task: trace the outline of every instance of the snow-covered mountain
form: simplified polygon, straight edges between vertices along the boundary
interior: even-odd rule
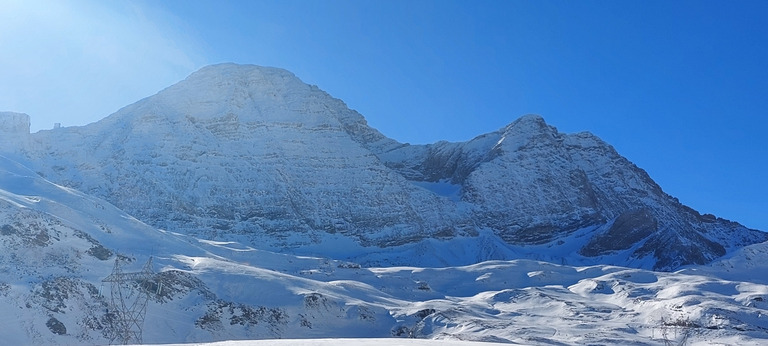
[[[470,215],[479,227],[490,229],[509,244],[562,244],[564,238],[578,230],[589,229],[586,241],[578,251],[581,255],[594,258],[619,254],[626,259],[617,264],[645,267],[651,263],[654,269],[673,269],[682,265],[707,263],[738,247],[766,240],[765,233],[747,229],[739,224],[710,215],[702,215],[667,194],[642,170],[620,155],[609,145],[590,133],[562,134],[538,116],[530,115],[522,117],[501,130],[478,137],[466,143],[440,143],[423,146],[406,146],[378,153],[386,164],[414,181],[447,182],[461,188],[461,201],[472,206]]]
[[[102,281],[114,272],[115,260],[136,272],[149,257],[154,256],[153,282],[160,287],[151,291],[143,331],[143,341],[157,343],[312,336],[389,336],[393,323],[386,310],[376,305],[374,300],[355,300],[355,294],[365,294],[369,290],[361,284],[335,284],[305,278],[331,270],[347,271],[346,277],[351,277],[361,270],[359,266],[327,259],[299,257],[263,252],[235,243],[206,241],[152,228],[119,210],[107,202],[49,182],[13,160],[0,156],[0,264],[0,320],[5,323],[0,335],[8,344],[103,344],[122,340],[112,338],[117,329],[110,291],[110,283]]]
[[[388,168],[349,133],[359,128],[373,133],[362,117],[315,87],[304,84],[287,71],[247,66],[222,65],[206,68],[158,94],[123,109],[100,122],[88,126],[40,132],[32,135],[32,144],[27,152],[30,164],[48,179],[106,199],[140,219],[160,228],[217,239],[244,239],[253,244],[269,244],[276,247],[294,247],[315,242],[328,232],[350,237],[364,245],[392,245],[439,237],[446,238],[474,231],[468,219],[461,214],[454,203],[410,183],[398,173]]]
[[[520,252],[509,247],[544,244],[562,253],[559,263],[601,263],[667,270],[690,264],[706,264],[736,248],[767,240],[767,234],[690,209],[662,191],[645,172],[618,154],[612,147],[590,133],[562,134],[538,116],[524,116],[502,129],[465,142],[412,145],[397,143],[367,125],[363,117],[316,87],[304,83],[286,70],[245,65],[224,64],[205,67],[181,82],[87,126],[62,128],[29,134],[29,118],[22,114],[0,113],[1,151],[23,162],[48,180],[104,199],[154,227],[221,241],[237,241],[259,248],[361,260],[383,248],[399,247],[410,253],[436,239],[452,244],[458,239],[475,238],[479,247],[488,242],[499,245],[482,253],[445,255],[438,262],[448,265],[471,264],[479,260],[519,258]],[[416,265],[431,264],[404,254],[389,264]],[[574,248],[574,235],[579,233],[578,248]]]
[[[421,338],[527,344],[659,344],[680,343],[757,345],[768,341],[768,286],[764,280],[754,280],[754,268],[768,261],[764,244],[753,245],[709,266],[693,266],[680,273],[667,273],[612,266],[571,266],[524,259],[482,262],[466,266],[433,268],[403,267],[365,268],[355,263],[325,258],[277,254],[234,242],[211,241],[152,228],[102,200],[50,182],[15,161],[0,156],[0,316],[0,337],[8,344],[106,344],[116,329],[109,284],[101,281],[113,273],[115,259],[120,257],[125,271],[136,271],[153,254],[155,272],[142,328],[142,341],[148,343],[208,342],[226,340],[292,338]],[[371,255],[384,259],[396,254],[396,246]],[[305,345],[328,344],[324,342],[301,341]],[[463,240],[470,245],[474,236]],[[744,260],[755,265],[742,266]]]

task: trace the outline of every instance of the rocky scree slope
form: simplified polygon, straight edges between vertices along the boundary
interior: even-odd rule
[[[620,260],[622,265],[668,270],[684,265],[707,263],[733,249],[768,239],[764,233],[690,209],[662,191],[646,173],[621,156],[609,145],[589,133],[563,134],[537,116],[524,116],[502,129],[462,143],[441,142],[430,145],[408,145],[391,140],[367,125],[363,117],[316,87],[305,84],[288,71],[273,68],[224,64],[205,67],[185,80],[93,124],[22,135],[21,145],[4,149],[22,156],[26,162],[47,179],[107,200],[153,226],[212,239],[241,241],[264,248],[289,249],[299,254],[306,245],[332,243],[331,239],[350,239],[365,251],[417,243],[426,239],[452,239],[475,236],[486,230],[510,245],[550,244],[555,248],[576,231],[584,232],[576,255],[600,264]],[[332,257],[337,249],[327,246],[312,248]]]

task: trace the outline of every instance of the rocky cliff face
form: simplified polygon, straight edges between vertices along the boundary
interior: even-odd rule
[[[294,247],[316,242],[325,234],[334,233],[353,238],[362,244],[388,246],[416,241],[428,237],[452,237],[473,231],[454,204],[410,183],[402,176],[383,165],[379,159],[356,140],[374,140],[384,137],[366,126],[363,117],[315,87],[304,84],[289,72],[277,69],[224,65],[204,69],[158,94],[123,109],[100,122],[85,127],[60,129],[36,135],[30,154],[38,169],[49,179],[104,198],[141,219],[161,228],[218,239],[236,236],[252,242],[281,247]]]
[[[749,230],[738,224],[709,215],[702,215],[667,194],[642,170],[621,156],[609,145],[590,133],[562,134],[538,116],[530,115],[519,119],[499,131],[478,137],[466,143],[440,143],[433,145],[400,147],[381,154],[387,165],[413,180],[435,181],[446,180],[461,185],[461,200],[473,206],[472,217],[480,227],[488,228],[508,243],[526,245],[552,243],[578,230],[588,228],[590,238],[578,252],[587,257],[607,256],[624,252],[636,260],[653,257],[655,269],[671,269],[687,264],[704,264],[725,254],[728,249],[766,240],[765,233]]]
[[[293,248],[322,243],[330,236],[353,241],[363,246],[390,247],[436,238],[472,237],[487,229],[509,245],[555,244],[578,231],[585,232],[578,255],[599,260],[619,254],[662,270],[693,263],[706,263],[733,248],[766,240],[766,234],[711,216],[703,216],[664,193],[645,172],[618,154],[612,147],[589,133],[563,134],[537,116],[524,116],[504,128],[463,143],[439,143],[422,146],[400,144],[369,127],[362,116],[314,86],[306,85],[290,73],[279,69],[227,64],[204,68],[183,81],[91,125],[35,133],[24,150],[30,164],[49,180],[104,198],[142,220],[160,228],[216,239],[238,239],[260,247]]]
[[[17,152],[28,145],[30,137],[30,119],[27,114],[10,112],[0,112],[0,146],[3,152]]]

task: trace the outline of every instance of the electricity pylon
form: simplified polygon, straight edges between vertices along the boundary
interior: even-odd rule
[[[111,283],[111,302],[108,314],[112,316],[112,334],[110,338],[110,344],[116,343],[125,344],[142,344],[142,330],[148,301],[152,293],[159,293],[161,287],[159,283],[155,281],[151,256],[140,272],[123,272],[120,265],[120,256],[116,256],[113,272],[101,281]]]

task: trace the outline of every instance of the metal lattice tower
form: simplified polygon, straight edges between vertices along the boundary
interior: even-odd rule
[[[140,272],[123,272],[120,265],[120,256],[117,256],[112,274],[101,281],[111,283],[111,302],[108,314],[112,315],[112,334],[110,338],[110,343],[129,344],[142,344],[142,331],[145,318],[147,304],[151,294],[160,290],[160,284],[154,280],[154,273],[152,269],[152,258],[151,256]]]

